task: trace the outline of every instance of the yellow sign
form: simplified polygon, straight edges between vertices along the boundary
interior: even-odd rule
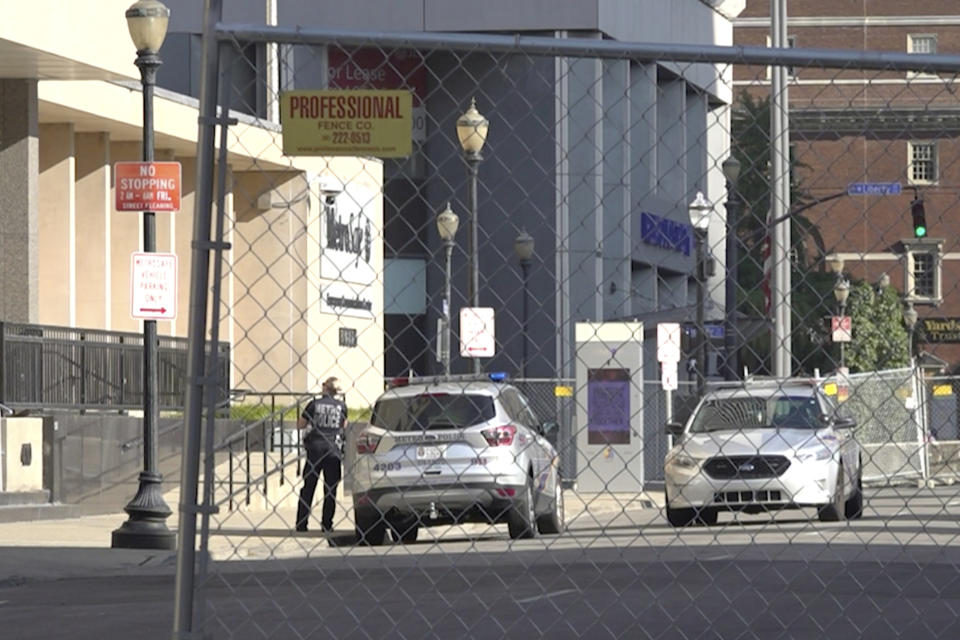
[[[298,155],[405,157],[412,153],[412,93],[406,90],[315,90],[311,91],[293,91],[281,93],[281,119],[284,155]]]
[[[933,386],[933,396],[948,396],[953,395],[953,388],[952,384],[938,384]]]
[[[837,389],[837,383],[826,383],[824,386],[824,392],[828,395],[832,396],[837,394],[838,390]]]
[[[573,388],[570,386],[565,386],[561,385],[559,386],[555,386],[555,397],[573,397]]]

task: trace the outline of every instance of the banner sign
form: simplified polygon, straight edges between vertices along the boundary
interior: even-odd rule
[[[412,93],[408,90],[313,90],[309,91],[290,91],[281,93],[281,117],[284,155],[368,156],[382,157],[408,157],[412,149]]]

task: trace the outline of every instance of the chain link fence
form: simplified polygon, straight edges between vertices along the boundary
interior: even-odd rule
[[[949,224],[960,130],[942,115],[952,108],[956,57],[698,46],[657,46],[569,37],[357,33],[217,24],[206,32],[191,313],[191,353],[180,526],[182,544],[178,558],[176,631],[222,638],[393,637],[799,637],[853,635],[954,637],[957,574],[952,452],[927,444],[957,439],[953,381],[923,378],[911,364],[917,347],[903,322],[903,297],[919,304],[956,295],[944,266],[955,241],[916,238],[905,219],[920,184],[931,234]],[[342,481],[335,484],[332,531],[321,531],[322,483],[306,531],[294,531],[306,460],[296,423],[330,375],[339,377],[349,412]],[[219,364],[198,345],[231,336],[231,387],[284,395],[239,432],[220,438],[201,425],[216,414],[211,394]],[[775,189],[770,120],[779,108],[769,100],[771,66],[804,79],[790,88],[788,198]],[[453,422],[434,432],[417,415],[406,434],[377,399],[411,398],[452,413],[460,394],[471,398],[484,431]],[[248,143],[228,117],[231,111],[254,116],[296,165],[231,167],[229,149]],[[395,158],[367,127],[375,110],[410,112],[410,148]],[[493,309],[494,349],[478,362],[457,350],[492,327],[470,328],[471,308]],[[280,75],[263,86],[252,68],[251,45],[265,45],[276,55]],[[677,357],[658,357],[659,325],[678,326]],[[510,446],[522,479],[490,469],[502,448]],[[934,142],[942,189],[921,175]],[[816,409],[806,426],[780,422],[786,409]],[[922,554],[902,531],[908,517],[924,532]],[[448,207],[461,221],[453,237],[436,219]],[[490,516],[485,523],[455,516],[479,510]],[[479,152],[468,144],[481,127],[486,137]],[[478,398],[497,398],[485,415]],[[453,472],[456,454],[473,456]]]

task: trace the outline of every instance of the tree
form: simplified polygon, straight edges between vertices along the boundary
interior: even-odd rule
[[[747,343],[740,350],[740,362],[752,372],[765,373],[772,371],[770,323],[767,317],[764,287],[764,243],[768,232],[767,219],[770,208],[772,179],[769,171],[771,154],[769,97],[757,98],[743,90],[736,103],[732,118],[732,152],[742,166],[737,188],[743,207],[736,231],[738,242],[738,314],[749,321],[737,323],[742,327],[755,327],[741,332],[738,339]],[[791,230],[791,307],[793,332],[790,337],[795,372],[809,374],[816,368],[824,372],[833,371],[839,363],[839,348],[832,343],[827,320],[836,311],[833,290],[835,275],[823,272],[823,259],[827,252],[819,228],[802,212],[819,205],[803,188],[800,172],[811,167],[797,161],[791,152]],[[847,306],[853,321],[853,339],[845,353],[845,365],[860,371],[908,365],[907,333],[902,323],[901,305],[896,290],[889,286],[877,291],[869,283],[859,282],[853,286]],[[843,196],[835,193],[826,200]]]
[[[908,346],[909,334],[903,323],[901,299],[893,286],[875,287],[862,281],[852,285],[847,307],[852,320],[852,339],[845,354],[846,364],[851,371],[868,371],[909,366],[909,351]]]

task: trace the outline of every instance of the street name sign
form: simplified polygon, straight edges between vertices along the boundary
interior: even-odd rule
[[[158,320],[170,320],[177,317],[177,280],[178,260],[175,254],[147,252],[136,252],[131,255],[131,315],[135,318]]]
[[[902,191],[901,183],[895,182],[859,182],[849,184],[847,190],[847,195],[900,195]]]
[[[412,95],[409,90],[306,90],[281,92],[281,117],[283,153],[287,155],[406,157],[411,155],[413,116]]]
[[[116,162],[114,166],[115,207],[117,211],[134,211],[175,212],[180,210],[181,202],[181,164],[177,162]]]

